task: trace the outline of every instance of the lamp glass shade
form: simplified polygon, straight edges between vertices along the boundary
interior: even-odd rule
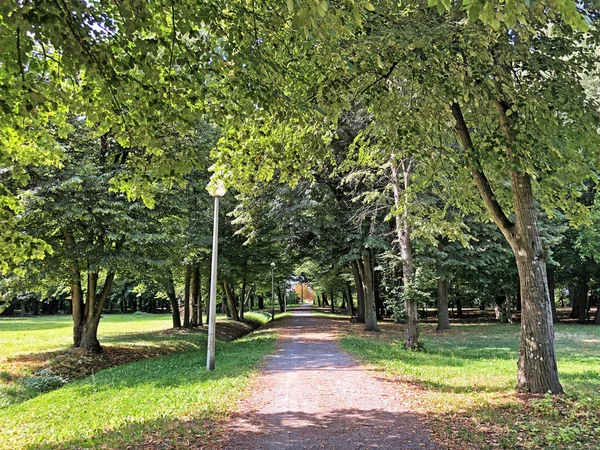
[[[206,189],[212,197],[222,197],[226,194],[227,190],[223,181],[221,180],[214,180],[214,179],[209,182]]]

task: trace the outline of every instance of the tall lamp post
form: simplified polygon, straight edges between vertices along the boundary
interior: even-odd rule
[[[271,263],[272,275],[272,317],[271,321],[274,321],[274,314],[275,310],[274,303],[274,273],[275,263],[273,262]]]
[[[214,212],[213,235],[212,248],[211,271],[210,287],[209,306],[209,318],[207,356],[207,362],[206,369],[212,371],[215,367],[215,350],[216,328],[216,298],[217,276],[218,237],[218,226],[219,202],[220,198],[224,196],[226,192],[226,188],[222,182],[211,183],[207,187],[209,194],[214,197]]]

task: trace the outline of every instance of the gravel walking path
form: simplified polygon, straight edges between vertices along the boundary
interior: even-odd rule
[[[389,450],[410,449],[440,450],[429,438],[430,433],[419,419],[408,410],[400,395],[389,385],[375,378],[339,347],[336,337],[337,326],[335,320],[312,316],[307,308],[302,308],[277,324],[280,334],[277,352],[268,358],[260,376],[256,380],[249,398],[243,402],[239,411],[225,427],[223,448],[230,450],[328,449],[332,450],[373,449]]]

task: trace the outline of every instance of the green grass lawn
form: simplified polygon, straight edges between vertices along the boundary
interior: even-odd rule
[[[349,334],[342,339],[342,346],[349,352],[388,375],[411,382],[413,387],[407,391],[416,411],[434,421],[433,428],[438,430],[442,439],[449,443],[458,443],[455,448],[530,448],[567,449],[596,448],[600,435],[599,423],[600,407],[600,327],[572,325],[559,325],[555,328],[559,371],[567,396],[557,398],[536,398],[517,396],[514,392],[519,335],[519,325],[479,324],[455,325],[450,332],[436,333],[432,325],[424,326],[422,336],[426,352],[407,352],[402,349],[402,327],[389,323],[382,326],[381,335]]]
[[[0,449],[51,448],[122,448],[138,445],[144,448],[189,448],[192,440],[200,444],[210,437],[213,425],[228,414],[248,382],[263,355],[273,350],[275,337],[272,332],[261,330],[234,342],[217,342],[216,370],[212,373],[206,372],[206,332],[201,330],[166,331],[171,327],[171,315],[107,315],[100,321],[99,338],[102,345],[128,352],[135,348],[151,355],[154,347],[173,354],[150,358],[100,371],[91,376],[71,383],[47,393],[33,390],[18,380],[0,379]],[[0,318],[0,369],[13,369],[21,361],[33,356],[43,360],[56,354],[55,350],[67,348],[71,342],[71,317],[46,317]],[[246,319],[263,324],[270,320],[270,313],[246,312]],[[69,363],[78,364],[94,358],[67,353]],[[216,316],[219,322],[226,320],[225,316]],[[10,373],[0,370],[0,375]]]
[[[199,448],[203,441],[209,439],[216,422],[229,414],[250,380],[258,363],[264,355],[274,350],[275,335],[268,331],[258,331],[236,341],[217,344],[216,370],[210,373],[205,370],[206,350],[194,350],[146,360],[109,369],[23,403],[3,409],[0,418],[0,449],[79,448],[162,448]]]
[[[0,317],[0,359],[25,354],[61,349],[72,345],[72,317],[66,316],[59,316]],[[144,334],[168,329],[172,327],[171,314],[107,314],[102,317],[98,331],[98,337],[101,343],[110,345],[144,343]],[[264,321],[264,315],[256,312],[245,313],[254,320]],[[226,320],[226,315],[217,315],[217,321]]]

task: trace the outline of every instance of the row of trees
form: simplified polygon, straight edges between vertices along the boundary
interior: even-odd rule
[[[235,213],[248,245],[241,249],[268,247],[292,258],[278,230],[296,229],[292,237],[318,235],[323,254],[318,263],[332,267],[329,283],[336,281],[335,267],[341,259],[351,266],[368,329],[376,330],[375,262],[393,239],[394,257],[382,259],[393,269],[387,276],[403,280],[398,289],[407,319],[405,348],[418,349],[417,304],[422,292],[417,255],[439,252],[439,291],[444,292],[445,249],[458,242],[467,247],[477,237],[476,222],[490,217],[515,258],[522,308],[522,326],[517,389],[526,392],[562,392],[555,361],[550,294],[541,212],[553,218],[563,214],[571,227],[595,222],[595,208],[580,200],[598,178],[598,38],[596,5],[565,0],[530,2],[463,1],[356,2],[352,0],[304,2],[289,1],[281,5],[205,2],[135,4],[67,1],[55,3],[26,2],[0,7],[4,97],[2,101],[2,198],[3,229],[2,272],[24,273],[23,264],[38,259],[43,273],[48,253],[71,255],[65,267],[71,280],[76,341],[93,348],[97,319],[118,271],[126,272],[136,258],[121,258],[123,248],[153,248],[151,257],[139,258],[145,273],[159,273],[173,302],[174,264],[154,265],[187,240],[173,217],[190,217],[193,211],[168,202],[173,195],[183,198],[188,179],[203,165],[190,142],[197,130],[199,116],[221,127],[221,139],[214,153],[214,176],[238,187],[240,206]],[[93,150],[79,155],[89,174],[59,180],[58,198],[49,201],[43,196],[48,178],[72,157],[69,143],[80,130],[78,119],[92,130]],[[277,203],[265,219],[259,195],[274,188],[285,195],[286,187],[270,187],[272,179],[297,187],[315,204],[298,210],[318,213],[300,220],[281,207],[292,202],[285,196],[271,196]],[[86,185],[86,178],[100,181],[89,186],[99,206],[61,210],[61,199],[70,186]],[[252,261],[240,250],[230,267],[233,278],[244,280]],[[595,258],[594,227],[580,241],[580,252]],[[55,227],[35,232],[35,204]],[[36,186],[35,173],[44,181],[28,195],[22,195],[24,185]],[[120,223],[116,230],[107,229],[106,219]],[[99,264],[98,248],[110,263]],[[429,250],[419,251],[420,239]]]

